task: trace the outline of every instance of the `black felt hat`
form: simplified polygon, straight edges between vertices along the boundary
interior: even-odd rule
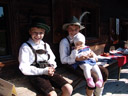
[[[30,28],[33,27],[43,28],[46,32],[47,34],[50,30],[50,27],[48,26],[44,20],[44,19],[37,17],[35,18],[33,18],[31,23]]]

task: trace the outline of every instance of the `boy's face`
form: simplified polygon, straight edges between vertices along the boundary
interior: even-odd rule
[[[32,39],[35,43],[39,43],[41,39],[42,40],[43,39],[45,32],[45,30],[41,28],[33,27],[29,30],[29,34],[30,34]]]
[[[67,29],[69,36],[73,38],[80,30],[80,27],[76,25],[69,25],[67,28]]]

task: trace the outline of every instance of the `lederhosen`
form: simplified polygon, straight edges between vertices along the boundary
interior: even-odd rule
[[[39,93],[43,94],[43,96],[47,96],[49,92],[53,91],[55,86],[55,88],[57,88],[61,89],[62,87],[63,86],[68,83],[62,76],[56,73],[55,72],[53,76],[43,75],[29,76],[28,76],[31,83],[34,87]],[[44,68],[50,66],[50,64],[49,64],[45,66],[40,66],[37,62],[37,50],[36,50],[32,47],[30,43],[26,42],[28,45],[32,50],[35,56],[35,60],[31,66],[35,66],[39,68]],[[48,55],[48,59],[49,61],[50,56],[46,51],[46,42],[44,45],[45,50],[43,50],[42,54],[47,54]],[[42,61],[41,63],[43,63]],[[46,61],[45,62],[46,64]]]
[[[104,82],[107,81],[109,73],[107,69],[108,68],[102,67],[104,66],[99,66],[100,69],[103,77],[103,80]],[[69,69],[76,73],[77,74],[79,75],[77,76],[85,76],[83,75],[83,71],[81,71],[81,69],[80,68],[80,67],[76,69],[75,71],[75,68],[73,71],[73,68],[70,68],[73,66],[69,65],[68,64]],[[91,71],[91,74],[93,78],[93,79],[95,83],[98,79],[97,74],[95,72]],[[66,38],[70,46],[70,54],[74,46],[74,44],[71,44],[69,39],[67,38]],[[90,88],[88,89],[92,89],[94,88]],[[78,69],[80,69],[80,70],[76,70]]]

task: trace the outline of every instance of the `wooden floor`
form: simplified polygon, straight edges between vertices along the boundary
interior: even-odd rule
[[[105,83],[104,93],[103,91],[103,96],[128,96],[128,62],[126,65],[122,67],[121,72],[120,79],[118,82],[117,77],[117,71],[110,73],[110,76],[106,84]]]

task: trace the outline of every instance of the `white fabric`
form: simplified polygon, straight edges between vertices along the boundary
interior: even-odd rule
[[[42,74],[48,75],[48,70],[47,66],[46,68],[38,68],[34,66],[31,66],[31,65],[34,61],[35,60],[35,56],[34,53],[33,53],[31,48],[25,43],[23,43],[20,48],[19,53],[19,61],[20,65],[19,63],[19,68],[24,75],[44,75]],[[57,66],[55,61],[55,57],[49,45],[46,43],[47,49],[46,49],[48,52],[50,56],[50,59],[48,61],[49,63],[54,65],[54,68],[58,67]],[[44,43],[41,39],[40,44],[36,44],[31,40],[33,39],[29,39],[28,42],[32,45],[35,50],[40,49],[45,49],[44,47]],[[48,59],[48,55],[44,54],[37,54],[37,62],[40,61],[46,60]]]
[[[86,79],[91,78],[91,72],[92,66],[91,66],[88,64],[81,64],[83,65],[79,65],[82,70],[83,70],[84,74],[84,76]]]
[[[60,59],[62,64],[71,64],[75,63],[75,58],[71,58],[70,55],[70,45],[67,39],[65,38],[60,41],[59,49],[60,55]]]
[[[99,78],[99,79],[103,80],[101,72],[97,64],[93,66],[92,69],[95,73],[96,72]]]
[[[104,87],[100,88],[96,87],[96,89],[94,91],[95,96],[102,96],[103,91]]]
[[[79,66],[81,67],[80,68],[83,70],[85,78],[88,79],[86,78],[91,78],[91,69],[95,72],[97,73],[98,77],[98,78],[102,80],[103,79],[102,76],[101,72],[98,66],[98,65],[91,66],[90,64],[83,64]]]
[[[86,64],[86,63],[85,64],[79,65],[80,67],[83,70],[85,78],[87,79],[87,78],[91,78],[91,69],[96,72],[99,78],[100,79],[102,80],[103,78],[102,78],[102,75],[100,70],[97,64],[96,64],[93,66],[89,64]],[[88,55],[88,53],[92,52],[94,57],[90,59],[96,60],[97,57],[96,54],[89,48],[89,50],[84,52],[84,51],[79,53],[79,54],[78,51],[74,49],[74,50],[72,50],[71,54],[70,54],[70,58],[75,59],[76,57],[80,57],[82,55],[82,53],[85,55]],[[87,47],[86,45],[85,47]],[[74,39],[75,40],[75,38]],[[87,54],[86,53],[87,53]]]
[[[78,33],[74,38],[74,44],[79,41],[83,42],[84,45],[85,43],[85,37],[82,33]]]
[[[90,53],[94,54],[93,55],[93,58],[89,58],[95,60],[96,60],[97,56],[90,48],[89,49],[88,51],[85,51],[78,53],[78,51],[74,49],[74,50],[71,51],[70,58],[75,59],[76,57],[80,57],[84,55],[86,56]],[[85,47],[88,47],[88,46],[85,45]]]

